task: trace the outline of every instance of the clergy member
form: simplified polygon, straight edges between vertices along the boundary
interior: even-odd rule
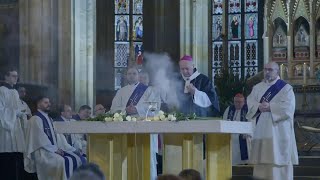
[[[144,84],[139,82],[139,70],[135,67],[129,67],[127,71],[127,76],[126,74],[128,85],[120,89],[116,94],[112,102],[112,105],[110,111],[113,113],[118,111],[125,112],[129,115],[145,117],[149,107],[149,102],[157,102],[160,106],[160,95],[157,96],[158,93],[154,93],[153,88],[146,86],[149,84]],[[153,134],[150,139],[151,147],[151,171],[150,175],[151,175],[150,179],[155,179],[157,176],[157,165],[156,154],[158,151],[158,138],[157,134]]]
[[[25,87],[21,86],[18,87],[18,92],[20,100],[20,103],[21,109],[25,109],[26,110],[25,113],[26,114],[28,119],[31,118],[32,114],[30,109],[28,105],[24,100],[26,96],[26,91]]]
[[[79,152],[82,154],[86,154],[87,141],[84,139],[84,135],[82,134],[64,134],[65,137],[68,143],[73,147]],[[55,120],[55,121],[68,122],[77,121],[73,119],[72,118],[72,110],[71,106],[67,105],[64,104],[59,107],[60,116],[56,119]]]
[[[106,113],[106,108],[101,104],[97,104],[94,109],[94,115],[97,116],[102,115]]]
[[[148,88],[148,86],[143,84],[139,82],[139,72],[137,68],[135,67],[129,67],[127,71],[126,77],[127,79],[128,85],[118,90],[112,102],[112,105],[110,110],[112,113],[119,112],[126,112],[127,115],[131,115],[143,117],[146,116],[147,110],[148,112],[149,102],[153,101],[154,99],[152,88]]]
[[[82,105],[79,109],[79,110],[77,114],[72,116],[72,118],[78,121],[83,120],[90,118],[91,114],[91,107],[87,105]]]
[[[72,152],[72,147],[68,146],[68,144],[64,142],[65,138],[64,139],[62,135],[56,134],[53,128],[52,119],[48,116],[48,112],[50,112],[50,103],[49,98],[41,96],[37,100],[37,111],[34,116],[33,115],[27,124],[26,139],[25,167],[25,170],[29,172],[36,172],[39,180],[65,180],[71,176],[74,170],[78,167],[83,163],[85,163],[85,159],[81,155]]]
[[[253,173],[255,178],[278,180],[293,180],[293,164],[298,164],[298,156],[294,130],[294,122],[293,120],[295,108],[295,96],[291,86],[279,78],[279,67],[277,63],[272,62],[264,65],[264,80],[253,87],[251,94],[247,98],[248,109],[247,118],[250,119],[255,120],[256,124],[252,140],[252,151],[250,155],[250,161],[254,166],[254,171]]]
[[[0,87],[0,161],[1,179],[22,179],[24,175],[23,162],[23,153],[25,150],[25,142],[23,128],[25,124],[27,118],[25,109],[21,109],[19,95],[14,86],[17,82],[18,76],[17,70],[13,68],[9,68],[5,70],[4,81],[5,81],[4,85]]]
[[[180,94],[181,96],[180,109],[183,113],[190,114],[196,113],[197,116],[207,117],[208,116],[218,116],[220,111],[218,97],[215,90],[214,86],[211,80],[206,76],[198,72],[194,65],[193,60],[191,56],[186,55],[181,58],[179,63],[181,75],[184,81],[183,88],[184,88]]]
[[[232,165],[247,164],[248,158],[249,157],[248,150],[247,137],[246,135],[238,134],[232,134]],[[246,105],[244,96],[239,93],[234,97],[233,101],[234,103],[225,110],[223,117],[223,119],[227,119],[232,121],[236,121],[247,122],[246,116],[248,109],[247,105]]]

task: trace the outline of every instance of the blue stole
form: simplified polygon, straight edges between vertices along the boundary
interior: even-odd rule
[[[248,160],[248,150],[247,143],[246,139],[239,135],[239,142],[240,148],[241,160]],[[240,120],[242,122],[247,122],[246,115],[248,111],[248,108],[246,104],[242,107],[241,111]],[[228,120],[229,118],[232,122],[236,111],[236,110],[234,105],[233,105],[229,107],[228,116]]]
[[[38,111],[34,114],[39,117],[41,118],[39,119],[42,119],[43,124],[44,132],[48,137],[52,145],[54,145],[53,139],[53,135],[47,120],[45,116],[44,116]]]
[[[261,97],[260,102],[261,104],[264,101],[269,103],[280,91],[287,83],[284,81],[280,79],[276,81],[276,83],[269,87],[269,89],[265,92],[263,96]],[[259,114],[256,119],[256,125],[258,122],[259,118],[261,114]],[[260,112],[259,108],[257,113],[261,113]]]
[[[68,157],[71,158],[73,166],[72,165],[73,171],[77,168],[77,161],[76,157],[75,157],[67,152],[64,151],[64,156],[62,156],[64,159],[65,166],[65,170],[67,178],[70,178],[69,167],[70,169],[70,163]],[[41,118],[42,120],[45,134],[47,135],[52,145],[54,145],[53,139],[53,135],[47,120],[45,119],[47,118],[38,111],[34,114],[37,116]],[[83,164],[86,163],[86,159],[80,155],[76,154],[76,155],[80,157],[81,161]]]
[[[145,85],[141,83],[139,83],[133,92],[128,101],[126,105],[126,107],[130,106],[132,104],[134,106],[136,106],[141,98],[148,87],[148,86]]]

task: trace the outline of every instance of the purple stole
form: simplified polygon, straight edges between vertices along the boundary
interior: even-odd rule
[[[50,127],[47,120],[44,115],[42,115],[38,110],[35,114],[35,116],[41,117],[39,118],[42,120],[43,124],[44,132],[48,137],[52,145],[54,145],[53,139],[53,135],[51,131]]]
[[[35,116],[37,116],[42,120],[43,124],[44,132],[48,137],[52,145],[54,145],[53,139],[53,135],[54,135],[51,130],[48,122],[45,116],[38,111],[35,114]],[[71,177],[69,171],[70,165],[68,157],[71,158],[71,159],[73,163],[73,172],[77,167],[77,162],[76,157],[75,157],[71,154],[68,153],[64,151],[64,156],[63,156],[65,164],[65,170],[67,178]],[[85,163],[86,160],[80,155],[78,155],[83,163]]]
[[[132,104],[134,106],[136,106],[141,98],[148,87],[148,86],[145,85],[141,83],[139,83],[133,92],[128,101],[126,105],[126,107],[130,106]]]
[[[260,101],[261,104],[264,101],[269,103],[280,91],[287,83],[284,81],[280,79],[278,80],[277,81],[277,82],[270,87],[269,88],[264,94],[261,98]],[[259,114],[256,119],[256,123],[257,125],[260,115],[261,114]],[[259,108],[257,113],[261,113],[260,112]]]
[[[248,160],[248,150],[247,143],[246,139],[242,138],[239,134],[239,142],[240,148],[241,160]],[[247,122],[246,115],[248,111],[248,108],[246,104],[242,107],[241,111],[240,120],[242,122]],[[229,107],[228,116],[228,120],[229,118],[232,122],[236,111],[236,110],[234,105],[233,105]]]

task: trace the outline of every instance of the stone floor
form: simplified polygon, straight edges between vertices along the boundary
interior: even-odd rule
[[[294,166],[294,180],[319,180],[320,178],[320,156],[300,156],[299,159],[299,164],[298,166]],[[233,180],[249,180],[252,175],[253,171],[253,167],[249,165],[248,166],[242,165],[244,166],[233,166]]]

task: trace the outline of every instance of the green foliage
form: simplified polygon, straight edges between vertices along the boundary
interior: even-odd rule
[[[228,72],[224,72],[223,75],[219,76],[217,75],[215,78],[215,84],[217,88],[217,93],[219,97],[220,107],[221,112],[225,112],[224,111],[229,105],[233,104],[233,97],[238,93],[242,93],[245,97],[247,96],[249,92],[248,91],[247,80],[238,77],[233,75],[232,72],[230,75]]]
[[[176,117],[177,121],[183,121],[192,120],[196,120],[197,118],[196,114],[195,113],[191,114],[185,114],[178,112],[172,114]]]
[[[89,121],[105,121],[106,116],[107,117],[113,117],[108,115],[109,114],[102,114],[104,115],[99,115],[93,118],[90,118],[86,120]]]

